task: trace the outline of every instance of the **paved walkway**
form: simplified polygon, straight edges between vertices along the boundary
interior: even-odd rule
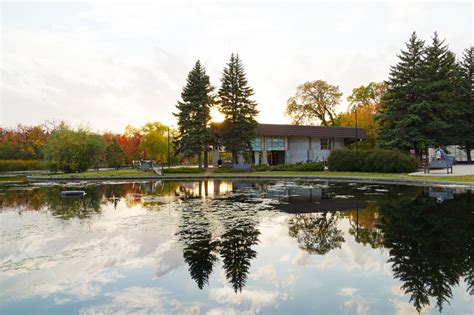
[[[453,165],[453,173],[448,175],[446,169],[432,170],[431,169],[429,173],[424,173],[423,171],[419,172],[410,173],[410,175],[419,176],[457,176],[470,175],[474,175],[474,164],[468,165],[463,164]]]

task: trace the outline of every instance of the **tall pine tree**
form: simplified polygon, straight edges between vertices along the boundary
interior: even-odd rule
[[[430,136],[424,134],[420,128],[424,121],[425,110],[428,110],[428,106],[423,99],[423,89],[422,85],[424,65],[423,61],[424,55],[424,42],[418,38],[414,31],[406,45],[406,50],[402,50],[399,56],[399,61],[396,65],[391,67],[387,92],[382,99],[380,112],[378,118],[381,124],[379,135],[380,145],[388,147],[406,150],[414,148],[419,155],[422,149],[434,143]]]
[[[455,56],[444,43],[444,40],[439,39],[437,33],[435,33],[431,45],[426,48],[423,63],[423,67],[421,84],[423,89],[422,97],[423,101],[421,104],[413,106],[413,111],[419,114],[423,119],[419,127],[423,135],[431,139],[431,145],[440,144],[444,145],[453,144],[454,140],[451,135],[451,131],[456,123],[452,118],[460,109],[459,103],[456,97],[457,91],[456,92],[457,66]]]
[[[474,149],[474,106],[473,99],[474,95],[473,74],[474,66],[472,56],[474,47],[469,48],[471,49],[465,49],[462,59],[458,65],[459,83],[458,87],[459,103],[460,105],[457,114],[453,120],[456,124],[454,128],[456,141],[455,143],[460,145],[460,147],[466,151],[467,159],[468,162],[472,162],[471,150]]]
[[[233,163],[237,163],[237,155],[251,148],[251,142],[255,137],[255,129],[257,125],[255,118],[258,113],[256,107],[257,103],[249,98],[254,95],[253,89],[248,84],[245,71],[239,56],[232,54],[229,62],[223,72],[221,80],[221,87],[218,93],[220,100],[220,111],[224,114],[225,118],[223,125],[222,143],[232,154],[232,159]]]
[[[178,127],[179,135],[176,140],[177,152],[181,153],[185,156],[189,156],[198,155],[199,165],[201,165],[201,154],[204,153],[204,167],[208,167],[208,148],[211,137],[208,126],[211,118],[210,113],[210,109],[213,100],[211,93],[214,90],[210,83],[209,76],[206,74],[205,69],[198,60],[193,68],[188,75],[186,84],[181,94],[182,101],[178,101],[176,107],[179,111],[173,114],[178,120]]]

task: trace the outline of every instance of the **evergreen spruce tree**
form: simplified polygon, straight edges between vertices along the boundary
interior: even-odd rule
[[[428,105],[423,99],[423,95],[424,91],[422,85],[424,65],[423,61],[424,55],[424,41],[420,40],[414,31],[406,45],[406,50],[402,50],[399,56],[399,61],[396,65],[391,67],[388,83],[388,89],[381,102],[381,107],[378,119],[381,123],[379,136],[380,144],[387,147],[408,150],[414,148],[419,155],[422,149],[434,143],[432,138],[422,132],[421,126],[425,121],[424,117],[425,111],[429,110]]]
[[[455,56],[444,43],[444,40],[439,39],[437,33],[435,33],[431,45],[426,48],[423,63],[423,67],[421,84],[423,89],[422,97],[423,102],[412,107],[413,111],[422,117],[422,122],[419,127],[423,135],[431,140],[431,145],[440,144],[444,145],[453,144],[452,130],[457,122],[452,119],[460,111],[460,104],[456,96],[456,84],[457,66]]]
[[[474,94],[473,75],[474,66],[472,57],[473,51],[472,47],[469,49],[465,49],[462,59],[459,63],[459,78],[458,93],[460,106],[456,116],[455,116],[453,120],[456,124],[454,129],[456,142],[460,147],[466,151],[467,159],[468,162],[472,162],[471,150],[474,149],[474,107],[473,98]]]
[[[173,114],[178,120],[178,128],[179,134],[176,140],[177,152],[189,157],[189,156],[198,155],[199,161],[199,165],[201,165],[201,154],[204,153],[204,167],[208,167],[208,162],[207,155],[209,142],[211,137],[208,126],[210,119],[210,107],[212,104],[212,99],[211,92],[214,90],[210,83],[209,76],[206,74],[205,69],[198,60],[193,68],[188,75],[186,84],[181,94],[182,101],[178,101],[176,107],[179,111]]]
[[[223,125],[222,143],[228,150],[232,152],[232,162],[237,163],[237,155],[251,148],[251,142],[255,137],[255,129],[257,125],[255,118],[258,113],[256,107],[257,103],[249,98],[254,95],[253,89],[249,87],[245,72],[242,63],[237,54],[232,54],[229,62],[223,72],[221,80],[221,87],[218,93],[220,100],[220,111],[224,114],[225,118]]]

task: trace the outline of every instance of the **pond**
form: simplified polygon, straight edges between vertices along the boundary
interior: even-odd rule
[[[178,314],[414,314],[421,313],[472,314],[474,309],[474,233],[473,192],[467,188],[420,187],[355,183],[280,181],[239,181],[212,180],[180,182],[152,182],[40,184],[0,183],[0,314],[113,314],[117,313]],[[83,197],[60,197],[60,191],[70,189],[87,191]]]

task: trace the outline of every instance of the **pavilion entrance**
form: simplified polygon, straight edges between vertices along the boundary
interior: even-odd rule
[[[283,150],[273,150],[267,152],[267,160],[269,165],[274,165],[285,164],[285,151]]]

